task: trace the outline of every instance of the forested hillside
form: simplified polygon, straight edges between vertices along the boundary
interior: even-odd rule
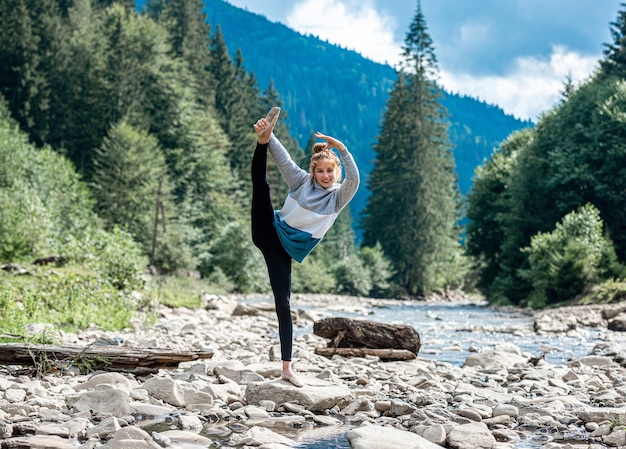
[[[260,86],[267,86],[272,79],[288,113],[292,133],[303,147],[313,130],[321,130],[341,137],[351,148],[363,173],[367,175],[371,171],[374,155],[372,146],[380,130],[380,125],[390,90],[397,75],[392,67],[368,60],[356,53],[328,43],[313,36],[304,36],[281,24],[272,22],[262,16],[237,8],[222,0],[205,0],[205,9],[213,30],[219,26],[232,55],[240,48],[246,69],[253,72]],[[513,131],[533,125],[504,113],[500,108],[472,98],[446,93],[442,102],[450,114],[450,137],[453,144],[460,189],[463,194],[468,193],[475,168],[488,158],[495,147]],[[354,203],[355,221],[365,203],[368,192],[365,183]]]
[[[370,183],[364,181],[354,209],[365,212],[363,239],[356,246],[354,233],[360,218],[343,212],[304,265],[294,264],[293,292],[329,292],[390,297],[422,295],[433,289],[465,287],[465,273],[472,272],[491,301],[540,304],[567,301],[591,285],[626,276],[625,208],[626,10],[619,11],[599,70],[579,85],[564,84],[562,101],[530,127],[477,100],[447,94],[419,104],[423,87],[436,86],[436,75],[401,73],[313,37],[307,37],[217,0],[150,0],[139,10],[133,0],[14,0],[0,3],[0,263],[32,263],[39,258],[69,267],[68,276],[90,267],[88,298],[108,298],[109,292],[139,287],[146,262],[161,274],[195,273],[225,291],[258,292],[269,289],[264,261],[250,239],[251,159],[257,137],[251,125],[273,105],[281,104],[285,112],[274,131],[295,161],[304,166],[311,148],[310,132],[317,129],[336,136],[347,143],[365,175],[376,169]],[[466,247],[460,248],[456,182],[454,170],[459,174],[461,192],[468,193]],[[436,73],[436,44],[413,35],[416,51],[411,57],[425,58],[432,73]],[[287,188],[270,157],[268,176],[275,204],[282,204]],[[19,283],[0,300],[9,305],[26,292],[52,286],[35,278],[38,288]],[[427,18],[418,13],[415,22],[426,31]],[[395,196],[394,215],[387,213],[389,196]]]
[[[232,59],[218,27],[212,33],[201,0],[152,0],[140,13],[132,0],[22,0],[0,2],[0,228],[0,263],[32,263],[41,258],[63,266],[84,266],[87,261],[103,260],[114,265],[93,274],[112,289],[134,288],[139,271],[150,264],[152,272],[167,275],[192,272],[220,291],[261,292],[269,288],[265,263],[250,239],[251,159],[257,137],[251,125],[281,99],[272,85],[263,90],[245,69],[239,53]],[[301,265],[294,266],[293,291],[340,292],[355,294],[381,293],[389,288],[390,264],[376,247],[357,254],[351,215],[343,212],[314,253]],[[284,119],[273,130],[296,162],[305,165],[303,149],[290,134]],[[274,204],[282,204],[288,189],[271,161],[268,170]],[[32,156],[46,150],[59,161],[54,164]],[[79,185],[76,202],[56,191],[70,191]],[[10,303],[26,286],[20,285],[6,296]],[[135,253],[142,257],[116,261],[120,253]],[[60,176],[57,164],[67,171]]]

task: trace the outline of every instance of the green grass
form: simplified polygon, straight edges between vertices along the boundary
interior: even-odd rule
[[[120,330],[130,326],[130,318],[140,305],[136,297],[128,292],[119,290],[93,272],[85,271],[79,267],[47,268],[33,266],[26,267],[28,274],[12,275],[4,273],[0,275],[0,334],[13,335],[27,340],[32,337],[26,335],[25,325],[32,323],[50,324],[55,329],[71,332],[95,326],[104,330]],[[5,341],[16,341],[12,338],[3,337]]]
[[[205,293],[209,293],[212,289],[208,284],[203,281],[188,277],[176,277],[168,276],[166,277],[153,277],[148,280],[145,288],[147,296],[151,297],[159,304],[175,307],[200,308],[204,306],[204,301],[203,297]]]
[[[609,280],[591,289],[582,295],[577,299],[576,304],[584,305],[595,304],[604,304],[617,303],[626,300],[626,281],[622,280]]]
[[[132,316],[141,312],[149,324],[155,320],[153,313],[158,305],[193,308],[204,307],[204,294],[216,292],[216,288],[203,281],[187,277],[178,277],[168,276],[147,278],[142,289],[130,292],[116,288],[111,282],[96,273],[81,266],[53,267],[24,266],[28,274],[14,275],[0,271],[0,342],[10,342],[23,341],[43,343],[52,343],[50,335],[31,336],[26,334],[26,325],[34,323],[47,324],[51,329],[72,332],[95,327],[106,331],[119,331],[129,327]]]

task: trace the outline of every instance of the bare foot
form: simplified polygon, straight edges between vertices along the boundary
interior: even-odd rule
[[[281,379],[287,381],[291,383],[295,386],[300,388],[304,386],[304,383],[294,374],[291,371],[287,372],[283,371],[281,375]]]

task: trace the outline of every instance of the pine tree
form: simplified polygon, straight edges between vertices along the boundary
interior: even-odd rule
[[[253,111],[258,111],[258,92],[252,87],[243,67],[243,59],[241,53],[237,51],[237,61],[236,65],[230,57],[224,38],[218,26],[212,38],[212,44],[211,48],[212,62],[211,70],[216,81],[215,109],[219,123],[230,140],[230,147],[228,153],[230,165],[234,172],[236,177],[245,184],[249,183],[249,168],[256,137],[251,126],[260,115],[251,120],[249,114]],[[250,190],[242,185],[242,191]]]
[[[194,78],[194,92],[201,106],[206,107],[213,107],[215,100],[215,88],[216,82],[211,71],[211,28],[207,21],[207,14],[203,12],[204,4],[203,0],[156,0],[148,3],[147,8],[149,14],[167,29],[171,37],[171,44],[173,55],[184,60]]]
[[[167,162],[170,169],[176,165],[176,159],[171,152],[180,147],[180,128],[182,103],[194,101],[189,85],[192,80],[185,64],[179,59],[173,58],[167,30],[150,18],[115,5],[107,9],[104,25],[107,38],[105,53],[107,62],[104,75],[107,80],[110,109],[109,124],[125,120],[134,127],[144,130],[157,137],[165,153]]]
[[[156,139],[122,122],[112,128],[108,136],[96,152],[92,188],[97,201],[97,209],[107,229],[118,226],[127,228],[146,248],[151,240],[154,205],[158,189],[159,181],[166,179],[167,169],[163,155]]]
[[[436,81],[438,71],[436,57],[420,5],[406,37],[402,55],[403,61],[388,102],[380,137],[375,145],[376,161],[369,179],[371,197],[365,209],[363,223],[365,245],[373,247],[378,241],[394,265],[399,285],[410,295],[423,295],[443,286],[456,276],[454,262],[458,257],[458,231],[455,225],[458,191],[451,148],[447,131],[447,112],[440,102],[441,90]]]
[[[50,99],[52,92],[50,82],[56,63],[55,57],[58,51],[59,43],[63,41],[62,36],[61,15],[56,0],[5,0],[0,3],[0,74],[0,92],[7,100],[12,113],[22,128],[27,131],[34,142],[40,145],[46,142],[49,129]]]
[[[64,152],[72,161],[80,172],[87,174],[91,166],[91,150],[99,146],[109,127],[108,116],[110,109],[107,93],[108,82],[103,75],[106,70],[106,61],[104,51],[106,39],[102,27],[105,13],[103,9],[94,7],[94,0],[75,0],[66,12],[65,24],[68,38],[63,44],[65,49],[58,54],[57,75],[52,78],[51,122],[55,124],[50,129],[47,142],[53,147]]]
[[[237,131],[239,135],[249,134],[252,128],[252,124],[261,116],[265,114],[269,108],[263,107],[260,101],[260,91],[255,78],[249,75],[245,67],[245,62],[242,51],[238,48],[235,53],[234,62],[235,76],[237,88],[239,95],[233,106],[231,113],[231,125],[233,130]],[[250,166],[246,164],[246,170]]]
[[[134,0],[95,0],[95,4],[99,6],[104,8],[112,6],[113,4],[117,4],[120,5],[129,10],[131,10],[135,9],[135,4]]]
[[[217,83],[216,88],[215,107],[220,124],[229,137],[234,137],[234,131],[231,125],[230,120],[233,113],[234,105],[237,101],[239,95],[237,91],[238,86],[236,71],[228,50],[224,37],[219,26],[218,26],[211,40],[211,71]]]
[[[172,184],[169,179],[164,156],[156,138],[136,129],[124,122],[120,122],[112,128],[95,155],[92,188],[97,201],[97,210],[107,229],[118,227],[128,230],[143,247],[146,255],[151,254],[155,219],[155,205],[158,199],[162,206],[159,210],[158,219],[159,229],[163,229],[156,250],[155,264],[169,271],[181,268],[190,269],[195,264],[184,241],[184,227],[179,220],[179,211],[172,199]]]
[[[622,9],[618,13],[616,21],[611,23],[611,34],[613,38],[613,43],[603,45],[605,48],[604,53],[606,58],[600,62],[601,68],[603,72],[609,75],[615,75],[622,78],[626,77],[626,3],[621,4]]]
[[[503,250],[503,244],[507,243],[507,235],[512,234],[517,238],[522,234],[517,226],[512,233],[507,231],[508,222],[519,225],[527,216],[522,206],[523,216],[508,220],[513,211],[517,210],[511,198],[512,193],[511,178],[518,157],[532,141],[533,135],[531,128],[513,134],[492,154],[491,158],[475,171],[474,182],[468,196],[467,218],[471,221],[467,226],[466,245],[467,253],[474,257],[480,270],[480,278],[477,285],[490,298],[494,292],[494,280],[504,270],[503,261],[507,262],[510,258]],[[514,250],[514,256],[517,257],[516,263],[520,265],[521,252],[517,246]],[[506,277],[513,278],[514,274],[506,271]]]
[[[180,217],[189,227],[189,233],[186,238],[198,263],[198,268],[204,277],[212,271],[212,248],[222,231],[228,224],[249,216],[247,206],[244,213],[243,200],[238,199],[244,195],[236,189],[236,184],[229,166],[227,157],[228,139],[214,117],[207,112],[195,111],[184,125],[187,130],[176,168],[173,173],[173,178],[176,182],[176,196],[182,212]]]

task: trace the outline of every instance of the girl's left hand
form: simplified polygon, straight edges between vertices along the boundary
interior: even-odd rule
[[[328,144],[328,148],[335,148],[339,149],[345,147],[343,143],[331,136],[325,135],[320,132],[316,132],[314,137],[325,140]]]

